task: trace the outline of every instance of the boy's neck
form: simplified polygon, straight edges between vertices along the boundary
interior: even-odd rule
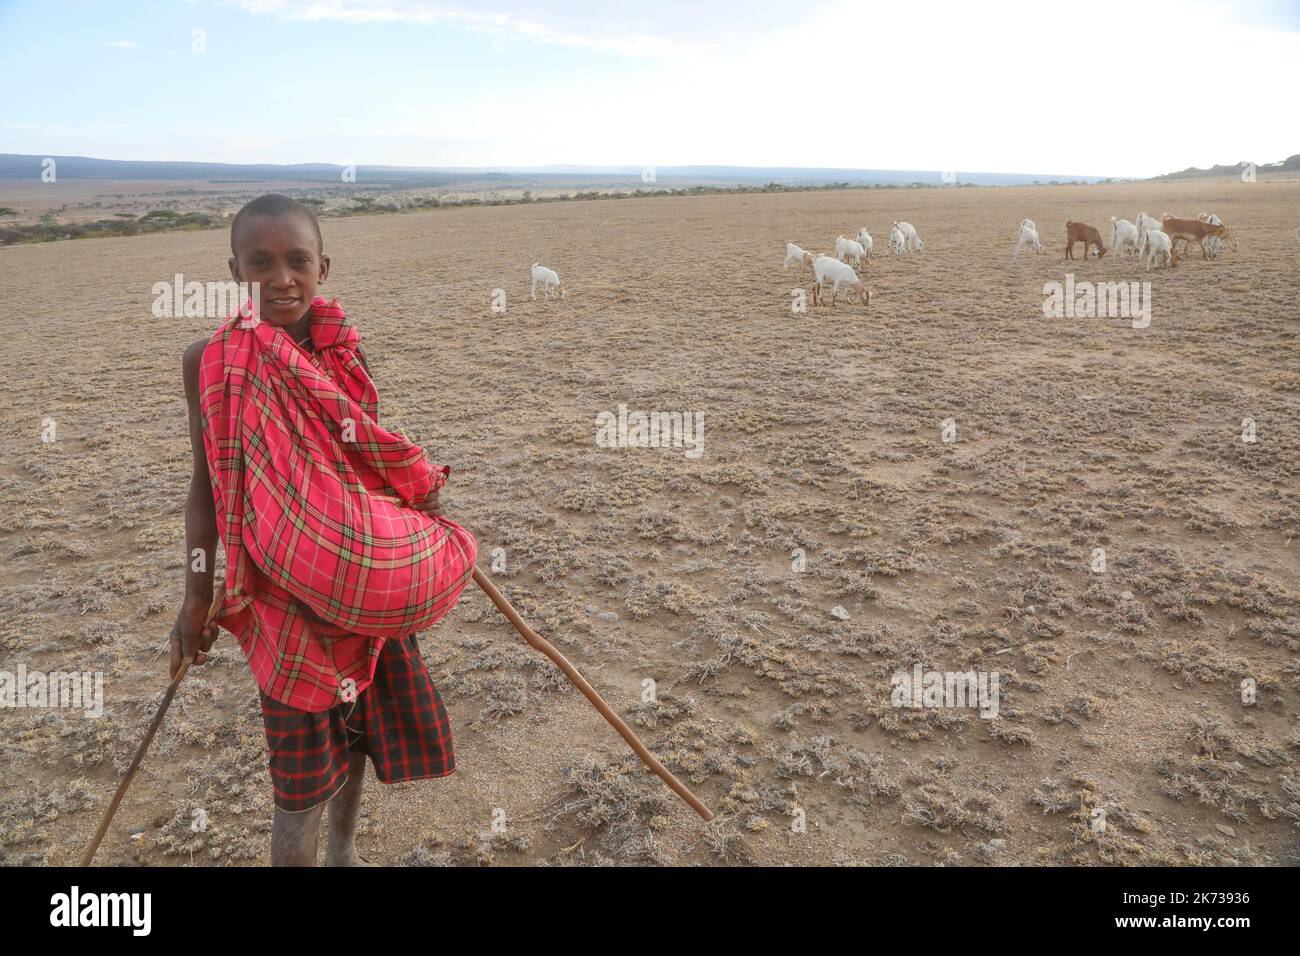
[[[301,341],[310,335],[312,320],[312,310],[310,306],[301,318],[293,323],[282,328],[296,341]]]

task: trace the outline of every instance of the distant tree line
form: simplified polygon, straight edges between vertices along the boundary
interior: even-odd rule
[[[345,201],[348,205],[329,207],[327,198],[316,195],[299,196],[299,201],[315,210],[321,218],[344,218],[357,215],[370,215],[477,206],[496,206],[537,203],[659,197],[798,192],[858,189],[941,188],[983,188],[969,182],[950,185],[918,182],[907,184],[881,183],[852,183],[846,181],[820,184],[785,184],[774,182],[758,185],[661,187],[652,189],[590,190],[536,197],[529,189],[516,196],[481,195],[455,198],[430,195],[397,201],[380,202],[383,195],[351,195]],[[116,213],[113,218],[77,223],[59,223],[52,211],[45,213],[37,224],[0,226],[0,245],[51,241],[67,239],[126,236],[173,231],[187,231],[228,227],[230,217],[197,212],[183,213],[160,207],[137,217],[129,213]],[[17,217],[18,213],[7,207],[0,207],[0,219]]]
[[[84,222],[59,223],[51,213],[46,213],[37,224],[0,226],[0,244],[43,242],[65,239],[92,238],[214,228],[227,225],[222,219],[200,212],[181,213],[168,209],[156,209],[138,217],[129,213],[116,213],[113,218]],[[0,209],[0,218],[5,217],[6,210]]]

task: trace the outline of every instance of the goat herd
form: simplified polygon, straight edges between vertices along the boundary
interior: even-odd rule
[[[1236,251],[1237,244],[1228,228],[1217,215],[1202,213],[1195,219],[1183,219],[1167,214],[1159,221],[1142,211],[1135,222],[1111,217],[1111,242],[1108,249],[1096,228],[1082,222],[1066,221],[1066,258],[1072,260],[1075,244],[1084,242],[1084,254],[1101,258],[1109,252],[1146,259],[1148,271],[1156,262],[1173,267],[1179,260],[1178,242],[1198,243],[1204,258],[1215,258],[1226,244]],[[813,273],[813,304],[823,301],[825,287],[830,284],[833,306],[842,287],[854,292],[865,306],[870,304],[871,294],[853,267],[860,269],[872,258],[873,239],[864,226],[852,240],[840,235],[835,242],[835,255],[814,255],[791,242],[787,242],[784,268],[802,264],[809,266]],[[894,221],[888,245],[896,255],[925,248],[914,226],[907,222]],[[1018,241],[1013,255],[1018,256],[1026,245],[1039,253],[1044,249],[1033,220],[1025,219],[1020,224]]]
[[[873,255],[873,238],[864,226],[852,240],[840,235],[835,241],[835,257],[827,255],[814,256],[794,243],[787,242],[784,268],[802,263],[811,266],[814,275],[813,304],[820,304],[826,283],[832,284],[832,307],[835,303],[842,285],[856,293],[863,305],[869,305],[871,294],[848,261],[852,260],[858,268],[862,268]],[[923,249],[924,245],[912,223],[895,221],[892,225],[889,241],[890,248],[898,255]]]
[[[1217,215],[1202,213],[1195,219],[1181,219],[1166,213],[1159,222],[1144,212],[1140,212],[1135,223],[1111,217],[1111,247],[1107,249],[1096,229],[1084,223],[1067,221],[1066,259],[1072,259],[1075,243],[1084,242],[1086,258],[1090,246],[1096,246],[1098,259],[1111,250],[1116,254],[1131,254],[1139,258],[1146,257],[1148,271],[1156,261],[1171,267],[1179,261],[1178,242],[1196,242],[1200,247],[1204,258],[1216,258],[1226,242],[1235,252],[1237,244],[1228,228]],[[1024,224],[1022,224],[1022,245],[1024,241]]]
[[[1104,257],[1108,253],[1146,259],[1148,272],[1155,263],[1173,267],[1179,260],[1178,242],[1198,243],[1204,258],[1216,258],[1226,244],[1236,251],[1237,244],[1228,228],[1217,215],[1202,213],[1195,219],[1181,219],[1166,213],[1160,221],[1141,211],[1135,223],[1111,216],[1111,242],[1108,249],[1096,228],[1085,223],[1066,221],[1066,259],[1074,259],[1073,251],[1077,243],[1084,243],[1084,256]],[[835,255],[815,255],[788,241],[784,268],[804,263],[813,271],[813,305],[821,304],[827,284],[831,287],[833,308],[842,287],[854,293],[865,307],[870,304],[871,294],[854,268],[863,269],[872,256],[873,238],[864,226],[852,240],[840,235],[835,241]],[[913,225],[904,221],[894,221],[891,228],[889,247],[897,255],[924,249],[924,244]],[[535,262],[531,268],[532,279],[531,298],[535,299],[538,286],[542,285],[545,299],[566,294],[556,272]],[[1018,240],[1013,255],[1018,257],[1027,245],[1037,253],[1045,251],[1033,220],[1025,219],[1020,223]]]

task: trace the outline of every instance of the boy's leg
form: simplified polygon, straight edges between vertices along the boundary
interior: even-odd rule
[[[319,825],[324,804],[297,813],[275,808],[273,821],[271,859],[271,866],[293,866],[304,867],[317,866]]]
[[[327,820],[327,839],[326,866],[362,866],[370,864],[360,858],[356,852],[355,839],[368,754],[352,750],[349,754],[348,781],[340,791],[330,799]]]
[[[318,860],[319,830],[326,803],[347,789],[350,766],[346,720],[341,707],[319,713],[299,710],[273,700],[263,692],[261,698],[274,796],[271,860],[273,866],[316,866]]]

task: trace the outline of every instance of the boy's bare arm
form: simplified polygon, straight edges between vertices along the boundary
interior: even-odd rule
[[[189,421],[189,434],[193,458],[193,466],[186,507],[186,580],[185,597],[171,636],[171,668],[173,676],[183,660],[188,659],[200,664],[206,659],[200,652],[209,649],[216,636],[216,628],[205,625],[207,612],[212,601],[216,543],[218,539],[215,513],[206,454],[204,449],[198,394],[199,367],[203,350],[207,343],[206,339],[192,344],[183,356],[183,374]]]

